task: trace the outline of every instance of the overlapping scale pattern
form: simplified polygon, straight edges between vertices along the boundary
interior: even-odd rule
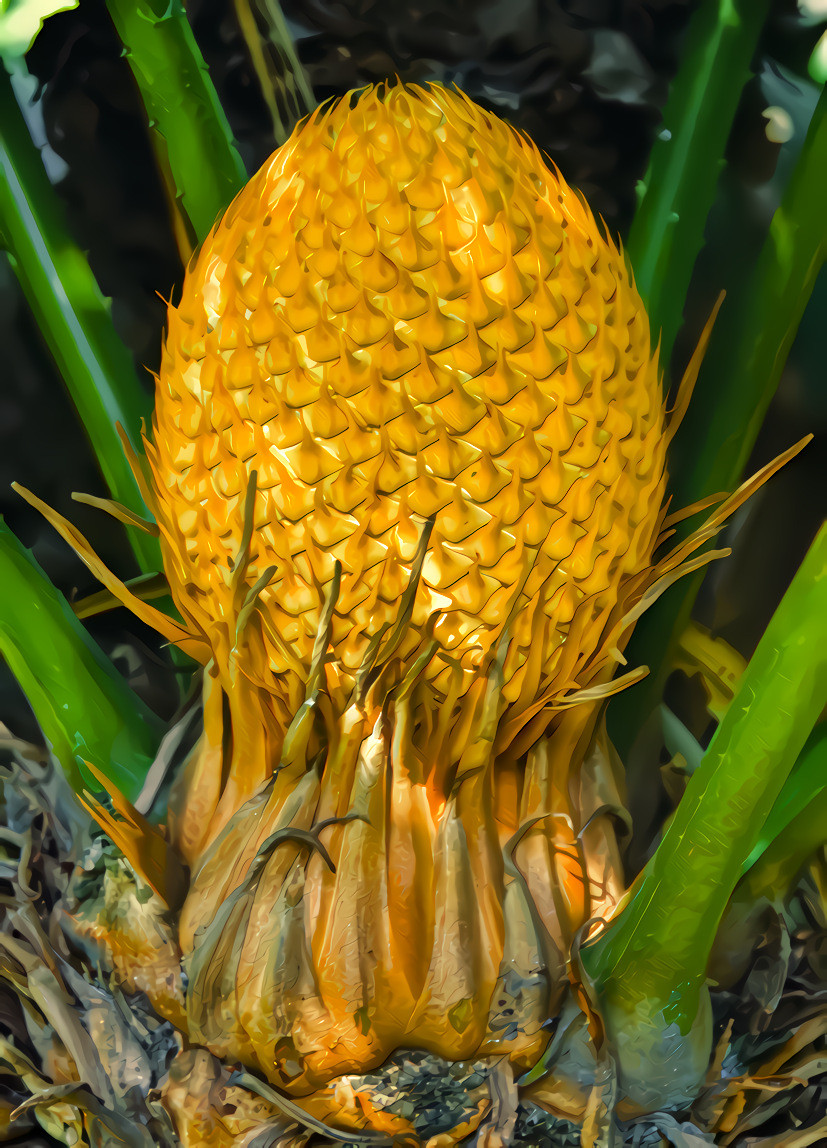
[[[624,579],[648,565],[664,482],[663,399],[647,319],[623,258],[598,227],[588,207],[544,161],[534,145],[457,92],[400,86],[374,88],[316,112],[247,184],[204,245],[170,316],[150,452],[167,574],[179,609],[209,641],[223,679],[242,673],[269,691],[274,752],[302,692],[335,562],[343,567],[330,644],[337,708],[341,713],[371,637],[393,620],[426,519],[435,521],[404,654],[411,655],[429,620],[440,646],[425,673],[437,705],[449,694],[456,663],[462,668],[461,697],[490,660],[507,618],[513,615],[504,671],[504,696],[515,712],[573,685],[560,675],[561,655],[576,610],[591,601],[595,621],[610,608]],[[243,596],[233,569],[241,543],[244,499],[256,470],[255,523],[242,591],[274,568],[242,636],[236,626]],[[578,627],[583,656],[599,643],[600,626]]]
[[[587,918],[615,900],[618,863],[594,793],[576,796],[571,764],[586,753],[597,715],[594,704],[562,712],[570,697],[612,677],[625,608],[640,595],[662,521],[665,439],[660,380],[645,313],[622,256],[586,207],[528,141],[457,93],[398,86],[370,89],[317,112],[248,184],[206,241],[170,314],[149,456],[167,577],[186,624],[208,650],[203,736],[172,798],[171,840],[193,872],[178,928],[187,973],[186,1026],[193,1043],[258,1070],[293,1094],[318,1101],[328,1081],[381,1064],[395,1049],[414,1046],[451,1060],[507,1056],[516,1073],[537,1061],[566,976],[561,954]],[[581,854],[580,831],[591,834],[595,865]]]

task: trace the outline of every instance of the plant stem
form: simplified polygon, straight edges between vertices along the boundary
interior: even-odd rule
[[[108,303],[100,291],[84,254],[67,234],[60,200],[48,180],[17,103],[8,74],[0,66],[0,121],[3,129],[0,141],[0,237],[41,331],[58,366],[88,436],[111,496],[141,516],[147,512],[116,432],[117,421],[123,425],[133,442],[137,442],[141,419],[152,410],[149,396],[140,385],[130,354],[113,328]],[[152,572],[162,569],[158,540],[138,531],[128,532],[141,571]]]
[[[681,67],[674,81],[663,115],[663,127],[653,148],[648,169],[638,188],[639,206],[629,234],[627,246],[638,287],[648,308],[653,332],[661,332],[662,362],[668,365],[674,340],[682,322],[683,307],[696,258],[703,244],[704,228],[713,202],[728,138],[744,85],[751,76],[751,63],[769,8],[769,0],[704,0],[691,21]]]
[[[740,479],[779,381],[807,303],[827,255],[827,214],[823,206],[825,173],[827,169],[827,88],[819,99],[797,164],[774,217],[744,298],[730,307],[725,326],[714,333],[693,400],[669,452],[670,489],[675,507],[686,506],[712,493],[734,489]],[[694,577],[683,587],[666,593],[642,619],[625,653],[631,664],[648,664],[653,671],[648,679],[610,712],[611,735],[622,757],[626,757],[638,731],[658,701],[672,664],[672,653],[688,621],[703,577]]]
[[[699,1081],[690,1077],[705,1070],[707,1027],[703,1020],[706,964],[721,916],[786,779],[827,700],[827,524],[820,531],[765,632],[741,680],[739,688],[654,855],[635,884],[627,906],[581,954],[582,965],[612,1039],[624,1085],[631,1097],[676,1096],[674,1088],[693,1089]],[[660,1058],[668,1055],[684,1079],[664,1081]]]
[[[0,611],[0,651],[27,697],[42,730],[73,787],[80,792],[85,786],[96,792],[101,788],[82,764],[84,759],[95,765],[133,802],[138,796],[162,735],[162,724],[133,693],[73,613],[70,606],[51,583],[35,560],[0,518],[0,583],[4,589]]]
[[[159,157],[161,169],[173,200],[179,201],[192,230],[191,240],[201,242],[246,180],[246,173],[231,131],[190,26],[181,0],[107,0],[108,10],[125,49],[125,55],[140,90]]]

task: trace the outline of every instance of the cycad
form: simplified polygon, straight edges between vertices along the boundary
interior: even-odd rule
[[[602,699],[638,679],[639,670],[612,680],[633,623],[663,587],[716,554],[691,557],[757,483],[725,501],[694,535],[662,555],[672,524],[664,502],[666,451],[700,363],[700,347],[667,418],[647,318],[626,261],[580,199],[528,141],[457,93],[398,85],[360,92],[312,115],[238,195],[191,265],[180,304],[171,311],[146,462],[132,462],[160,538],[165,574],[183,624],[159,614],[102,568],[76,530],[43,508],[113,592],[204,665],[203,735],[176,778],[167,812],[145,792],[134,807],[92,762],[85,765],[110,797],[83,801],[127,859],[76,831],[84,868],[61,893],[67,934],[112,976],[110,991],[145,994],[170,1046],[183,1045],[160,1089],[132,1109],[159,1143],[305,1142],[314,1130],[360,1141],[511,1143],[520,1097],[580,1118],[587,1107],[582,1066],[562,1075],[570,1106],[531,1086],[547,1072],[552,1019],[563,1016],[574,1060],[600,1053],[599,1025],[570,961],[593,918],[613,916],[625,889],[614,828],[623,810],[614,758],[600,721]],[[127,1132],[72,1094],[66,1102],[85,1129]],[[416,1112],[418,1098],[447,1080],[450,1097],[436,1117]],[[53,955],[38,937],[37,956],[59,983]]]
[[[655,568],[651,556],[663,530],[666,430],[659,376],[645,313],[624,260],[583,203],[528,142],[457,94],[398,86],[369,91],[314,115],[243,190],[205,243],[170,318],[145,476],[145,498],[158,524],[167,580],[190,635],[182,643],[205,663],[204,736],[173,791],[166,842],[192,872],[176,929],[187,987],[155,1001],[186,1033],[228,1063],[242,1062],[334,1122],[343,1118],[331,1081],[377,1068],[398,1049],[422,1049],[450,1061],[507,1057],[510,1078],[537,1063],[566,982],[565,953],[585,920],[610,911],[623,889],[611,824],[604,818],[585,852],[580,837],[594,813],[570,787],[587,753],[603,755],[604,787],[613,788],[605,739],[594,742],[599,700],[624,682],[610,682],[642,594],[692,550],[692,541]],[[127,831],[100,807],[102,822],[167,902],[169,873],[152,881],[162,838],[113,793]],[[121,945],[92,923],[85,925],[127,984],[135,975]],[[391,1105],[378,1126],[411,1131]],[[147,962],[145,928],[135,958]]]
[[[177,799],[176,842],[195,873],[181,923],[192,983],[215,974],[200,927],[219,937],[211,916],[240,886],[256,853],[273,834],[278,842],[257,880],[264,933],[239,954],[235,985],[279,945],[293,954],[249,983],[252,997],[238,1004],[238,1030],[217,1032],[209,1006],[189,1015],[201,1037],[299,1089],[379,1062],[407,1042],[462,1060],[485,1046],[529,1060],[540,1046],[544,1005],[535,1004],[507,1042],[496,1006],[489,1034],[486,1019],[517,938],[503,936],[503,847],[522,824],[552,812],[545,737],[582,690],[607,681],[618,660],[620,605],[634,576],[647,572],[661,520],[665,443],[659,381],[644,313],[620,254],[600,233],[588,210],[527,142],[456,94],[399,87],[369,92],[314,116],[244,189],[202,250],[170,321],[148,455],[167,574],[179,611],[209,650],[207,721],[221,722],[223,694],[230,714],[232,758],[217,765],[213,730]],[[286,986],[297,958],[305,971],[293,990]],[[533,965],[542,969],[541,938],[533,938]],[[289,901],[268,917],[274,895]]]

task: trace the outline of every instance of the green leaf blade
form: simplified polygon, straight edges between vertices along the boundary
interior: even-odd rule
[[[707,962],[722,914],[809,734],[827,703],[827,525],[823,526],[769,624],[739,684],[738,689],[657,850],[635,884],[626,907],[593,942],[581,950],[581,963],[600,1001],[603,1018],[620,1033],[629,1025],[640,1034],[644,1010],[652,1033],[662,1035],[673,1026],[687,1039],[687,1051],[702,1065],[702,1041],[695,1028],[702,1006]],[[645,1073],[654,1067],[645,1063],[632,1071]],[[616,1048],[623,1062],[623,1040]],[[653,1049],[661,1047],[653,1036]]]
[[[84,768],[83,761],[88,760],[114,783],[131,802],[137,798],[160,741],[163,725],[132,692],[73,613],[67,602],[0,518],[0,651],[27,697],[43,732],[75,789],[99,790],[99,785]]]
[[[699,8],[689,29],[686,51],[663,114],[663,128],[654,146],[647,172],[639,187],[639,205],[628,237],[627,248],[639,291],[647,304],[654,337],[661,336],[662,361],[668,365],[673,343],[682,322],[684,303],[695,262],[703,244],[704,231],[723,164],[726,145],[744,85],[751,76],[751,61],[769,10],[769,0],[707,0]]]
[[[181,0],[108,0],[108,8],[144,104],[163,172],[190,225],[195,243],[204,239],[218,218],[247,180],[246,172],[227,120],[188,21]]]
[[[137,378],[131,356],[112,325],[108,301],[103,297],[86,258],[68,234],[59,197],[49,182],[20,111],[8,74],[0,67],[0,114],[3,130],[0,140],[0,231],[12,265],[88,435],[104,479],[114,498],[140,516],[147,514],[140,491],[121,446],[116,426],[119,421],[135,443],[142,421],[151,411],[151,400]],[[142,572],[153,572],[161,568],[160,550],[156,539],[132,531],[130,541]]]

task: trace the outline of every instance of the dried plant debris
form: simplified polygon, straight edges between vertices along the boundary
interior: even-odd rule
[[[176,1143],[166,1114],[152,1110],[147,1100],[179,1046],[173,1028],[154,1013],[138,993],[127,998],[101,965],[93,965],[71,944],[63,929],[70,888],[80,878],[92,883],[105,867],[124,865],[78,805],[56,764],[25,746],[5,738],[2,780],[4,828],[0,837],[0,880],[4,892],[0,900],[0,1065],[0,1082],[7,1099],[2,1105],[9,1134],[39,1126],[62,1143],[105,1143],[107,1135],[137,1146]]]
[[[0,848],[0,1142],[102,1146],[118,1142],[135,1148],[242,1144],[248,1148],[382,1144],[555,1146],[664,1145],[697,1148],[704,1144],[793,1148],[827,1140],[827,988],[824,980],[827,922],[824,856],[811,865],[788,906],[770,906],[762,918],[764,930],[738,983],[712,994],[719,1040],[706,1083],[690,1111],[659,1112],[623,1123],[614,1111],[616,1085],[610,1057],[596,1061],[585,1039],[586,1025],[570,1023],[578,1008],[568,995],[541,1081],[519,1091],[506,1059],[487,1056],[471,1062],[450,1062],[421,1050],[403,1049],[370,1073],[342,1078],[330,1085],[343,1114],[359,1110],[404,1119],[411,1133],[338,1132],[248,1072],[234,1070],[203,1049],[186,1048],[172,1024],[153,1010],[117,941],[102,945],[90,923],[103,920],[116,939],[118,915],[141,916],[149,945],[139,962],[158,1002],[158,976],[168,976],[168,1006],[173,1018],[187,987],[176,964],[177,942],[157,899],[83,811],[47,755],[3,733]],[[563,1069],[570,1083],[579,1071],[582,1088],[564,1082]]]

